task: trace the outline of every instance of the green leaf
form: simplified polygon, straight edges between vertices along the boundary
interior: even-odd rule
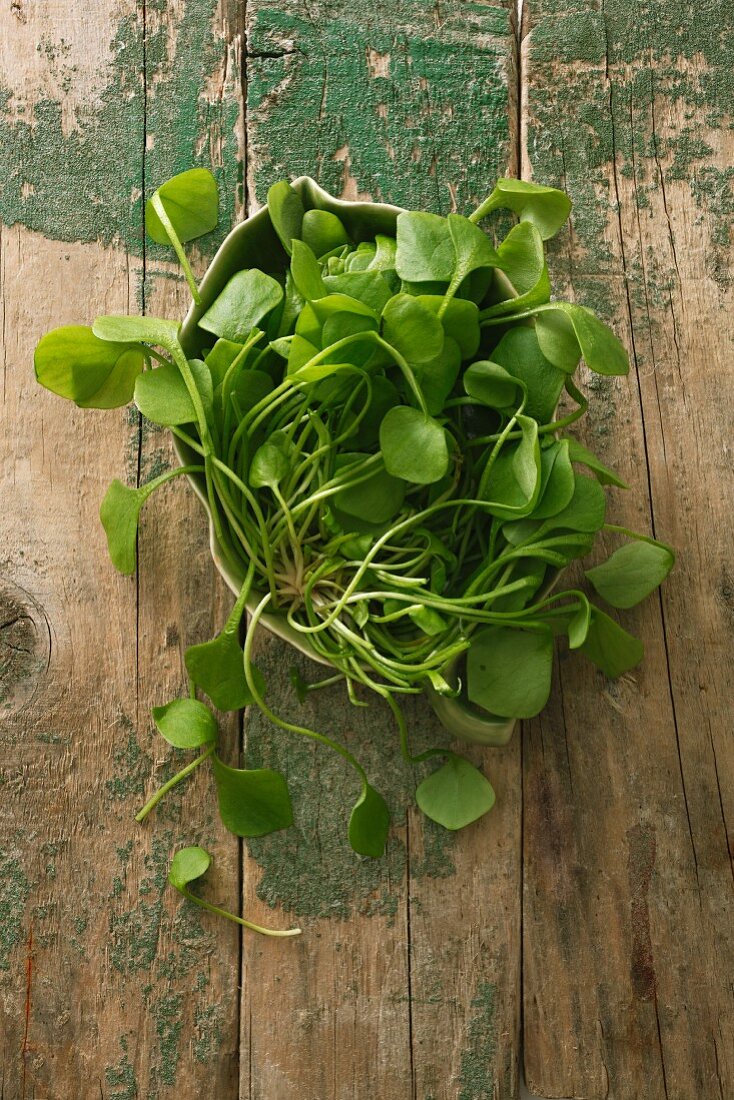
[[[204,849],[197,846],[193,846],[180,849],[174,856],[168,874],[168,882],[179,891],[183,891],[190,884],[205,874],[211,864],[211,855]]]
[[[335,505],[343,512],[378,524],[391,519],[399,510],[404,500],[406,487],[404,480],[391,476],[385,469],[376,469],[367,479],[339,491],[334,498]],[[337,473],[348,476],[348,468],[351,464],[363,461],[371,456],[366,454],[356,453],[343,453],[337,456],[335,467]]]
[[[281,431],[276,431],[260,446],[253,456],[249,472],[249,483],[254,488],[268,487],[272,488],[277,487],[290,471],[295,451],[294,445],[285,433]]]
[[[536,505],[540,491],[540,451],[538,442],[537,423],[530,418],[518,414],[516,420],[522,431],[522,436],[519,441],[505,444],[494,462],[485,491],[489,512],[501,518],[511,519],[530,513]]]
[[[229,368],[242,351],[242,345],[219,337],[214,346],[205,356],[204,361],[209,369],[212,378],[212,382],[215,389],[222,383]]]
[[[568,451],[568,440],[555,442],[541,451],[541,488],[538,501],[533,511],[533,519],[547,518],[558,514],[571,502],[575,488],[575,478]]]
[[[302,225],[304,217],[304,208],[300,197],[287,181],[279,181],[271,186],[267,194],[267,208],[271,221],[282,244],[289,256],[292,250],[292,240],[300,238],[302,233]]]
[[[360,422],[357,433],[349,442],[359,451],[371,449],[378,441],[380,425],[389,409],[397,405],[400,400],[399,392],[393,383],[387,378],[381,375],[371,377],[371,393],[370,402],[366,413]]]
[[[367,305],[379,315],[392,296],[392,290],[386,281],[379,272],[369,270],[328,276],[324,277],[324,283],[329,293],[342,293],[348,296],[361,301]]]
[[[251,705],[254,701],[245,677],[243,663],[243,651],[236,634],[225,630],[208,642],[188,647],[185,653],[185,665],[190,678],[210,699],[217,708],[223,711],[235,711]],[[252,666],[260,693],[264,694],[264,682],[258,670]]]
[[[586,640],[579,648],[594,664],[610,678],[617,678],[638,665],[644,655],[644,648],[640,640],[627,632],[616,622],[596,607],[592,607],[589,630]]]
[[[441,352],[432,359],[415,367],[415,376],[425,399],[428,412],[433,415],[437,415],[443,410],[446,400],[452,391],[461,367],[461,352],[455,340],[447,336],[444,340]]]
[[[570,461],[584,465],[591,470],[602,485],[611,485],[625,489],[629,489],[628,485],[612,470],[600,461],[595,455],[573,439],[568,439]]]
[[[319,263],[311,249],[300,240],[294,239],[292,244],[291,274],[296,288],[303,299],[311,301],[325,297],[328,291],[321,274],[321,269]]]
[[[249,369],[242,372],[237,379],[230,392],[230,398],[236,401],[241,414],[252,408],[271,393],[273,389],[273,382],[271,376],[262,371]]]
[[[527,401],[524,413],[543,425],[552,422],[566,376],[549,362],[540,350],[535,330],[531,327],[517,326],[506,332],[491,354],[492,360],[505,368],[511,376],[521,381],[527,388]]]
[[[416,790],[416,799],[420,808],[429,818],[448,829],[457,830],[472,823],[492,808],[495,801],[495,793],[489,781],[477,768],[464,758],[452,755],[443,766],[423,780]]]
[[[419,410],[408,406],[396,406],[388,411],[381,424],[379,436],[380,446],[387,471],[394,476],[418,484],[430,484],[440,480],[448,470],[449,458],[445,431],[439,423]]]
[[[513,627],[491,626],[478,632],[473,636],[467,659],[468,696],[471,702],[500,717],[532,718],[544,708],[550,694],[553,659],[553,633],[547,626],[537,630],[524,630]]]
[[[141,348],[135,343],[112,343],[101,340],[87,326],[64,326],[47,333],[40,341],[35,350],[34,363],[36,378],[41,385],[60,396],[72,400],[80,407],[115,408],[131,402],[136,379],[143,368],[144,360]]]
[[[441,321],[446,337],[456,341],[460,348],[462,359],[470,359],[476,353],[480,343],[479,310],[474,302],[458,298],[446,300],[443,295],[417,295],[416,302],[438,315],[442,308]]]
[[[626,375],[629,370],[629,361],[627,353],[619,338],[587,308],[567,302],[554,302],[536,309],[536,332],[540,348],[547,359],[559,369],[572,374],[582,356],[591,371],[604,375]]]
[[[446,219],[432,213],[420,212],[402,212],[398,215],[396,235],[397,245],[395,266],[400,279],[415,283],[436,281],[449,283],[452,277],[455,263],[455,249]]]
[[[394,238],[378,234],[375,239],[376,252],[369,265],[370,270],[391,272],[395,270],[397,253],[397,244]]]
[[[112,343],[143,343],[162,347],[168,350],[179,350],[180,346],[178,341],[179,323],[160,318],[119,315],[96,317],[91,331],[101,340]]]
[[[586,571],[586,576],[600,596],[613,607],[623,609],[631,608],[643,600],[661,584],[672,568],[675,559],[671,549],[659,543],[644,540],[625,544],[617,550],[603,563]]]
[[[216,754],[212,758],[213,768],[218,794],[220,816],[225,827],[239,837],[261,836],[290,826],[293,821],[291,802],[286,781],[281,773],[268,769],[235,769],[223,763]]]
[[[483,310],[482,317],[493,317],[520,312],[549,301],[551,289],[545,258],[543,242],[535,226],[527,221],[513,227],[497,250],[498,265],[508,278],[518,296],[504,300]]]
[[[440,614],[433,609],[428,607],[419,607],[410,609],[409,614],[410,619],[428,636],[435,636],[444,632],[447,628],[447,622]]]
[[[236,343],[244,343],[253,328],[257,327],[283,301],[283,288],[275,279],[259,270],[254,268],[237,272],[227,283],[221,293],[199,321],[199,326],[217,336]]]
[[[354,851],[361,855],[379,858],[384,854],[390,823],[390,811],[382,797],[370,784],[365,783],[361,794],[350,815],[348,830],[349,843]]]
[[[312,209],[305,212],[303,216],[301,237],[304,243],[311,249],[315,256],[320,257],[350,242],[341,220],[334,214],[328,211]]]
[[[559,512],[543,521],[538,532],[540,536],[556,530],[564,530],[593,533],[601,529],[604,523],[606,508],[606,497],[604,491],[597,481],[581,475],[574,475],[575,479],[573,495],[568,504]]]
[[[159,731],[167,742],[177,748],[189,749],[215,742],[218,735],[218,726],[215,717],[205,704],[193,698],[181,698],[159,707],[152,707],[152,716]]]
[[[591,613],[592,609],[588,600],[584,597],[581,601],[578,609],[570,619],[567,628],[570,649],[577,649],[581,647],[587,639],[591,623]]]
[[[468,219],[452,212],[446,219],[455,252],[454,269],[452,276],[450,289],[458,289],[465,278],[477,269],[492,267],[497,264],[498,257],[487,235]]]
[[[188,389],[178,367],[174,364],[165,364],[143,373],[137,379],[134,396],[135,403],[140,412],[153,423],[168,427],[195,422],[197,418]]]
[[[386,341],[393,347],[410,363],[420,364],[431,360],[441,352],[444,340],[444,331],[440,321],[434,313],[419,302],[418,298],[405,294],[399,294],[392,297],[383,311],[383,334]]]
[[[483,216],[498,208],[509,209],[519,215],[522,220],[530,221],[538,230],[544,241],[554,236],[565,222],[571,210],[571,201],[565,193],[553,188],[515,179],[501,178],[497,182],[493,193],[480,208]]]
[[[183,243],[202,236],[216,228],[218,221],[218,190],[215,178],[207,169],[195,168],[175,176],[159,187],[156,192],[179,239]],[[170,239],[150,199],[145,206],[145,228],[151,239],[160,244],[169,245]]]
[[[483,360],[472,363],[464,372],[463,383],[465,391],[469,396],[487,406],[494,409],[515,411],[522,402],[525,392],[525,386],[518,379],[514,378],[500,365],[491,361]]]
[[[121,573],[129,575],[135,573],[137,534],[140,511],[148,495],[143,488],[134,489],[126,486],[115,478],[110,485],[100,505],[100,518],[107,537],[109,555],[115,568]]]

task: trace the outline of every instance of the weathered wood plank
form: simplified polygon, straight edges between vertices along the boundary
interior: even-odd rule
[[[0,119],[0,157],[3,167],[1,264],[4,352],[2,431],[4,462],[0,652],[4,794],[0,832],[0,982],[2,986],[2,1093],[9,1098],[115,1097],[198,1095],[213,1089],[223,1100],[237,1095],[239,931],[178,902],[164,882],[173,849],[198,839],[216,855],[209,894],[237,910],[239,846],[217,823],[211,783],[203,776],[164,804],[143,830],[134,825],[132,815],[152,786],[174,770],[175,761],[155,737],[148,708],[181,691],[183,647],[212,633],[224,614],[222,587],[213,577],[202,514],[180,485],[146,512],[141,532],[139,581],[117,576],[108,561],[97,513],[105,486],[114,475],[135,483],[170,462],[169,443],[125,414],[79,411],[40,391],[32,377],[32,348],[42,332],[56,324],[87,321],[96,313],[153,310],[177,317],[186,308],[179,281],[153,279],[163,268],[143,252],[140,190],[195,160],[227,163],[221,174],[229,221],[241,177],[235,154],[242,137],[236,6],[220,10],[212,0],[146,6],[145,15],[133,4],[76,11],[49,1],[38,5],[15,4],[0,17],[0,49],[9,96]],[[117,236],[125,247],[105,247]]]
[[[485,753],[485,763],[499,790],[499,809],[456,840],[409,809],[415,782],[401,766],[389,713],[374,703],[365,711],[352,708],[338,691],[320,693],[301,709],[286,686],[291,654],[269,643],[260,654],[276,709],[347,738],[386,792],[398,824],[385,862],[358,860],[345,844],[346,809],[358,794],[349,775],[321,749],[298,745],[251,716],[246,730],[249,759],[274,761],[288,773],[295,803],[296,829],[249,846],[244,907],[255,919],[300,922],[306,931],[300,943],[271,945],[248,937],[244,944],[242,1097],[323,1100],[355,1096],[470,1098],[515,1096],[519,1011],[519,936],[520,782],[518,741],[503,752]],[[248,193],[251,206],[263,201],[268,185],[280,177],[310,174],[338,195],[372,197],[444,211],[469,208],[511,164],[514,144],[508,132],[508,71],[513,51],[507,8],[490,4],[381,3],[359,11],[339,2],[283,6],[259,0],[248,8],[247,106]],[[411,725],[422,742],[441,736],[423,704],[411,707]]]
[[[720,4],[602,2],[592,7],[567,0],[540,0],[529,7],[523,54],[525,175],[566,186],[575,200],[573,226],[554,247],[554,265],[577,300],[596,306],[622,332],[633,358],[629,381],[595,383],[587,439],[634,487],[629,496],[616,495],[611,518],[674,543],[680,559],[661,597],[628,617],[646,643],[646,661],[635,674],[612,686],[571,658],[562,660],[552,706],[525,731],[524,1007],[526,1068],[530,1090],[544,1095],[631,1098],[725,1097],[734,1094],[731,836],[734,768],[729,723],[733,695],[730,659],[732,550],[731,401],[721,398],[730,385],[732,154],[731,17]]]

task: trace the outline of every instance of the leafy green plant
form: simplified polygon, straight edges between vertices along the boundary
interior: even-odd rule
[[[325,733],[284,719],[266,701],[266,684],[251,659],[255,631],[275,617],[304,650],[331,667],[331,675],[313,685],[291,675],[299,700],[326,685],[343,682],[353,703],[364,706],[363,689],[387,704],[397,729],[399,750],[407,763],[440,762],[416,787],[420,810],[449,830],[464,828],[492,808],[496,795],[487,777],[461,754],[441,746],[413,753],[400,699],[423,691],[450,711],[492,728],[539,714],[549,698],[557,637],[614,678],[638,664],[643,646],[579,588],[560,585],[566,567],[589,554],[601,533],[624,542],[585,576],[609,608],[628,609],[653,592],[673,566],[673,551],[658,541],[606,523],[606,489],[625,484],[567,431],[588,407],[573,378],[580,361],[600,375],[625,375],[628,358],[618,338],[583,305],[553,300],[544,244],[568,218],[571,201],[559,190],[506,178],[469,217],[406,210],[395,217],[394,234],[352,235],[353,223],[334,209],[311,208],[288,182],[277,182],[268,193],[269,246],[262,249],[263,266],[236,271],[215,296],[203,301],[182,246],[216,225],[216,183],[199,168],[162,184],[146,206],[146,227],[154,240],[174,247],[198,308],[198,356],[187,355],[177,323],[149,317],[99,317],[92,327],[58,328],[39,341],[35,363],[39,383],[82,406],[113,407],[132,401],[147,418],[170,429],[190,461],[135,489],[114,480],[100,506],[112,561],[121,572],[134,573],[140,509],[157,487],[182,473],[195,480],[207,502],[217,546],[230,574],[243,578],[239,597],[221,634],[185,651],[190,695],[153,709],[153,721],[170,745],[199,754],[153,796],[136,817],[142,821],[166,792],[205,763],[212,768],[222,821],[236,836],[253,837],[292,825],[292,807],[285,778],[269,769],[234,768],[217,755],[218,724],[212,711],[255,705],[284,733],[312,740],[338,753],[359,778],[360,792],[345,827],[357,854],[379,858],[389,837],[390,814],[378,784],[349,749]],[[190,900],[220,913],[188,890],[210,865],[207,852],[188,847],[175,856],[169,880]],[[493,241],[477,224],[500,208],[519,217],[501,241]],[[250,614],[243,645],[240,636],[246,609]]]

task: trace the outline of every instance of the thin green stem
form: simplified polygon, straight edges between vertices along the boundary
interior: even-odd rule
[[[178,891],[188,900],[207,911],[232,921],[254,932],[271,937],[289,937],[301,934],[302,931],[300,927],[284,930],[269,929],[214,905],[196,895],[185,887],[177,886]]]
[[[165,795],[179,783],[186,778],[208,758],[214,752],[215,746],[211,745],[199,756],[158,789],[155,793],[135,816],[136,822],[141,823]]]
[[[181,242],[167,213],[159,194],[157,192],[152,196],[151,203],[169,238],[171,244],[175,251],[190,289],[194,301],[199,307],[202,302],[198,287]]]

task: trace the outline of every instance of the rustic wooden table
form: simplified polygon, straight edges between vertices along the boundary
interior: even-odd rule
[[[378,0],[362,9],[343,0],[248,0],[143,0],[5,0],[0,11],[0,273],[2,297],[2,520],[0,524],[0,935],[1,1095],[6,1100],[215,1098],[219,1100],[510,1100],[518,1095],[521,1040],[530,1093],[597,1100],[732,1100],[734,1093],[731,834],[734,818],[732,632],[734,627],[732,317],[734,25],[724,0],[531,0],[522,16],[498,0]],[[257,721],[244,730],[251,759],[274,759],[288,771],[298,810],[297,828],[244,849],[218,825],[204,776],[141,829],[132,814],[173,763],[152,730],[149,708],[182,690],[182,648],[218,627],[229,601],[210,564],[202,512],[180,485],[143,521],[138,579],[116,576],[107,559],[96,509],[112,476],[145,479],[172,460],[168,439],[127,412],[81,412],[35,387],[31,351],[46,328],[128,309],[182,316],[187,294],[166,258],[142,240],[141,193],[193,163],[215,166],[226,198],[225,230],[282,175],[312,174],[334,192],[465,211],[505,172],[565,186],[576,202],[572,224],[552,248],[554,274],[569,296],[596,307],[624,338],[634,366],[628,379],[583,379],[594,398],[586,438],[634,487],[613,497],[613,517],[676,545],[679,565],[661,595],[631,615],[648,651],[641,670],[613,685],[574,658],[562,659],[549,709],[484,761],[500,795],[494,813],[457,837],[432,829],[410,808],[408,778],[395,766],[390,794],[399,822],[388,860],[357,862],[342,839],[340,788],[349,780],[324,754],[276,739]],[[199,840],[216,854],[206,895],[262,921],[303,923],[300,941],[264,941],[193,910],[164,887],[168,859],[176,846]],[[373,745],[374,759],[393,751],[389,722],[380,710],[352,711],[336,696],[318,703],[321,721]],[[271,645],[262,653],[272,684],[287,682],[288,654]],[[234,753],[241,728],[227,732]]]

